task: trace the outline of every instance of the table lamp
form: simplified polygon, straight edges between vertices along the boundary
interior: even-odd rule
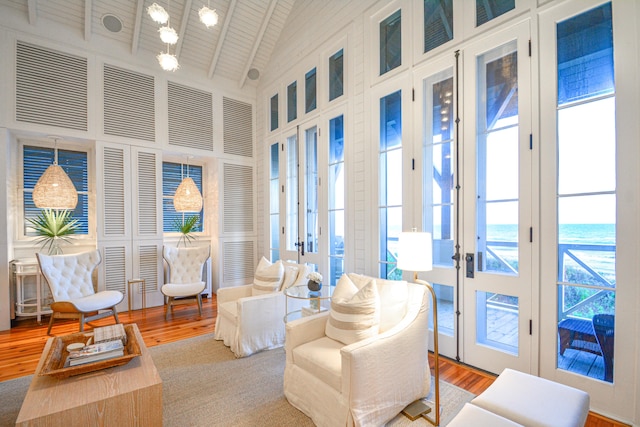
[[[397,266],[400,270],[414,272],[414,282],[424,285],[429,290],[432,300],[433,321],[434,329],[434,352],[435,370],[434,368],[435,388],[434,392],[435,398],[435,415],[433,419],[425,415],[432,410],[421,399],[414,402],[407,406],[402,412],[410,419],[414,420],[423,415],[432,425],[439,426],[440,417],[439,390],[439,362],[438,339],[437,306],[437,300],[435,292],[431,284],[425,281],[418,279],[418,272],[432,270],[432,238],[429,232],[401,232],[399,239]]]

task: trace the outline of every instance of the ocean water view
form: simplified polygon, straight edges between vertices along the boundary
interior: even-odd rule
[[[601,245],[615,245],[615,224],[561,224],[558,230],[559,244],[578,244]],[[517,241],[517,225],[513,224],[489,224],[487,227],[487,241],[512,242]]]

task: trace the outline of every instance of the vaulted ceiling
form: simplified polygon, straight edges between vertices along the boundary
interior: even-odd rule
[[[177,55],[181,67],[195,68],[204,73],[210,78],[217,76],[236,81],[239,87],[256,84],[262,71],[266,67],[295,0],[83,0],[0,0],[0,6],[14,8],[24,15],[30,26],[46,25],[49,21],[64,26],[86,42],[91,42],[92,38],[106,38],[127,47],[133,55],[143,52],[157,54],[167,50],[159,37],[158,30],[160,26],[150,18],[147,8],[155,2],[169,12],[171,25],[179,35],[178,43],[170,48],[171,52]],[[218,25],[208,28],[200,22],[198,12],[203,5],[216,10],[219,16]]]

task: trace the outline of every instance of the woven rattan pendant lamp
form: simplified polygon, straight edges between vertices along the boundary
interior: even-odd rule
[[[33,190],[32,196],[35,206],[42,209],[53,209],[68,210],[75,209],[78,199],[76,188],[64,170],[58,164],[57,139],[55,139],[54,152],[54,163],[48,167],[37,182]]]
[[[187,176],[183,178],[174,195],[173,201],[175,210],[178,212],[201,212],[203,204],[202,196],[193,179],[189,177],[189,165],[187,161]]]

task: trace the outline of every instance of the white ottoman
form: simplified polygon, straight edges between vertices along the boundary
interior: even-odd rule
[[[510,369],[505,369],[499,376],[493,384],[477,397],[472,400],[473,404],[508,419],[529,427],[583,427],[587,418],[589,407],[589,396],[586,392],[558,383]]]
[[[460,411],[447,425],[447,427],[518,427],[525,427],[520,424],[514,422],[474,405],[470,403],[466,403],[464,407]]]

